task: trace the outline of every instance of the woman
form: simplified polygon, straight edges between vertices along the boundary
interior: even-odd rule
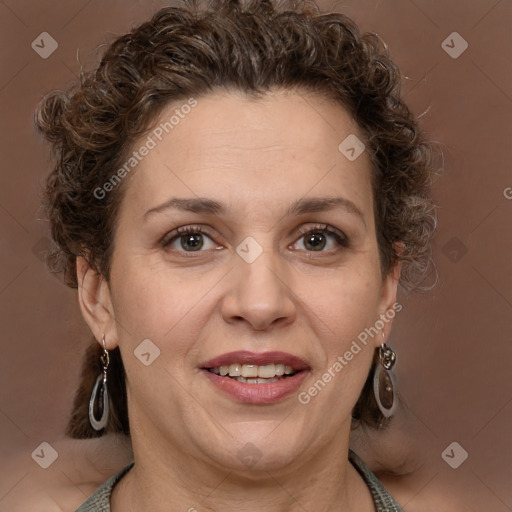
[[[47,182],[45,202],[56,246],[49,262],[77,292],[82,313],[96,341],[88,356],[68,431],[76,439],[118,432],[130,436],[134,461],[107,481],[78,510],[151,510],[400,511],[400,506],[348,444],[352,427],[385,428],[399,403],[392,373],[396,353],[387,344],[394,316],[402,307],[396,299],[398,285],[411,290],[426,268],[435,219],[429,188],[433,172],[430,149],[399,93],[400,75],[377,36],[360,34],[354,23],[342,14],[320,14],[314,3],[216,1],[202,6],[195,3],[161,9],[147,22],[110,44],[100,64],[69,91],[50,93],[37,108],[36,125],[53,145],[56,165]]]

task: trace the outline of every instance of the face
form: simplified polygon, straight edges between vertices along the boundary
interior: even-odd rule
[[[248,456],[259,458],[258,468],[276,469],[298,465],[322,452],[331,453],[332,442],[347,444],[352,411],[367,377],[375,347],[384,340],[379,334],[354,348],[353,342],[394,304],[396,291],[396,275],[381,276],[375,230],[369,158],[365,152],[352,162],[337,148],[351,133],[362,139],[361,131],[343,108],[314,95],[280,90],[260,100],[245,99],[240,93],[216,93],[200,98],[161,139],[152,134],[155,143],[127,179],[118,217],[109,286],[103,281],[99,287],[97,304],[82,304],[85,316],[98,339],[104,331],[109,349],[119,345],[126,371],[129,411],[134,447],[155,454],[172,453],[222,468],[245,470]],[[157,124],[167,121],[181,105],[172,105],[164,110]],[[265,381],[240,382],[235,378],[242,370],[249,380],[258,372]],[[215,374],[224,372],[231,367],[232,377]],[[133,147],[138,149],[149,140],[144,138]],[[94,293],[82,294],[85,303]],[[289,376],[274,375],[287,371]]]

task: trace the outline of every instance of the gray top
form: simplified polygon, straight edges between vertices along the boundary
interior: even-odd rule
[[[363,461],[351,450],[349,450],[349,459],[364,480],[368,486],[374,500],[376,512],[404,512],[398,504],[390,495]],[[110,505],[110,497],[114,486],[133,466],[135,462],[131,462],[130,464],[114,475],[98,488],[98,490],[83,503],[75,512],[111,512]]]

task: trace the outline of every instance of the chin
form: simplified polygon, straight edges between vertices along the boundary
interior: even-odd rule
[[[219,466],[226,470],[235,472],[250,480],[259,480],[268,478],[268,472],[277,471],[282,470],[296,462],[302,451],[298,446],[292,446],[287,443],[265,442],[264,437],[262,441],[239,441],[234,449],[232,445],[223,449],[221,453],[210,453],[210,458]]]

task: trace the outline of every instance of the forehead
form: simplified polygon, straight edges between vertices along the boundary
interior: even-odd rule
[[[138,161],[126,190],[122,208],[129,204],[132,210],[150,208],[173,197],[212,197],[248,209],[262,207],[277,209],[281,204],[284,208],[299,197],[343,193],[359,204],[362,210],[371,208],[370,162],[365,152],[352,162],[338,147],[348,137],[363,138],[357,124],[343,107],[319,96],[296,91],[281,91],[270,93],[261,99],[246,98],[242,93],[222,91],[195,99],[176,102],[164,109],[154,124],[154,129],[132,146],[134,151],[146,144],[152,148]]]

